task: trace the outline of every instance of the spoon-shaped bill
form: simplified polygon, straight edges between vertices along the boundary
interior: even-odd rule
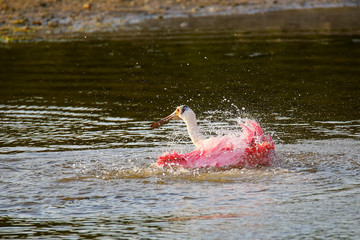
[[[176,110],[175,112],[168,116],[155,123],[150,126],[152,128],[157,128],[164,124],[168,122],[172,119],[179,119],[179,118],[176,114]]]

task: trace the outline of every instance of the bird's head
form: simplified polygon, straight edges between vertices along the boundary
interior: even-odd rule
[[[195,113],[193,112],[191,108],[185,105],[180,105],[182,106],[177,107],[175,111],[170,115],[151,125],[152,128],[157,128],[173,119],[176,120],[181,119],[185,120],[191,117],[195,117]]]

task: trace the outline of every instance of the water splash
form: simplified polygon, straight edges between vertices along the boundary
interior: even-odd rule
[[[98,164],[94,165],[84,165],[82,166],[78,165],[74,166],[75,171],[77,172],[75,176],[60,179],[59,182],[80,181],[85,181],[93,179],[99,179],[107,181],[117,179],[127,180],[128,179],[137,180],[147,184],[166,184],[174,182],[182,182],[186,181],[193,182],[207,182],[228,183],[240,180],[249,181],[252,179],[261,178],[278,173],[285,173],[289,171],[285,169],[268,167],[246,168],[215,168],[187,169],[180,166],[172,166],[165,168],[160,168],[154,163],[144,166],[137,165],[126,167],[113,167],[107,168]]]

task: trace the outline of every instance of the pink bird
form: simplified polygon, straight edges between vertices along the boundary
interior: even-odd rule
[[[244,124],[240,124],[242,127],[242,132],[239,136],[231,135],[214,137],[207,139],[200,133],[197,123],[195,113],[186,104],[178,107],[171,115],[151,125],[152,128],[156,128],[173,119],[183,119],[186,124],[189,135],[197,149],[191,152],[183,154],[179,154],[175,151],[172,153],[168,152],[158,157],[157,165],[160,167],[176,165],[180,165],[186,168],[219,167],[242,167],[247,166],[270,165],[275,155],[274,143],[270,135],[264,135],[263,131],[260,126],[256,121],[249,120]]]

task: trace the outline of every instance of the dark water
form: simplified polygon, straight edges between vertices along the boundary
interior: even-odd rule
[[[104,239],[108,238],[159,239],[220,239],[301,239],[316,238],[357,239],[360,235],[360,36],[320,36],[259,33],[238,34],[234,31],[215,32],[142,33],[134,37],[113,36],[103,40],[98,36],[75,41],[26,43],[0,45],[0,238],[27,238]],[[180,169],[158,169],[154,165],[157,156],[166,150],[188,151],[193,149],[182,122],[173,122],[155,131],[149,128],[150,124],[174,111],[175,107],[187,103],[197,114],[202,130],[207,134],[221,134],[238,130],[235,126],[237,117],[256,119],[276,141],[277,160],[272,167],[219,170],[215,169],[190,170]]]

